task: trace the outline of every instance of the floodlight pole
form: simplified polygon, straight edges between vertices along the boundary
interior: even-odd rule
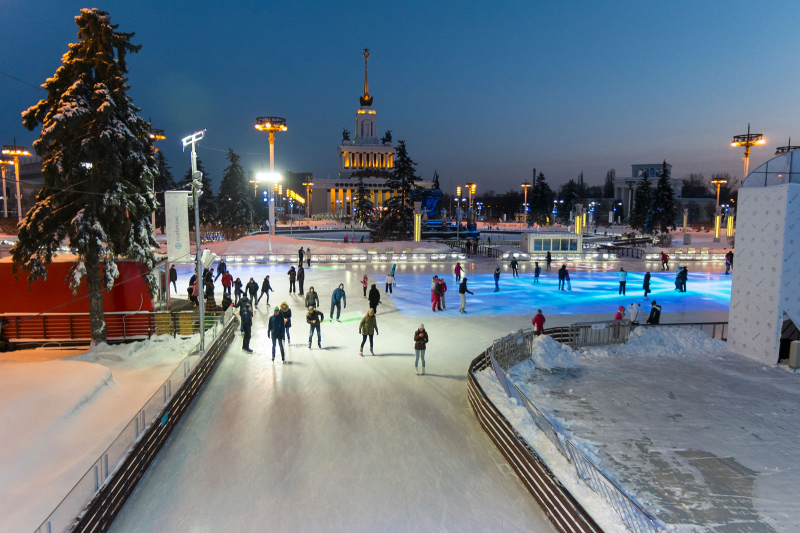
[[[2,175],[2,188],[3,204],[4,218],[8,217],[6,186],[6,164],[11,164],[11,161],[1,160],[0,164]]]
[[[182,140],[184,149],[191,143],[192,193],[194,204],[194,209],[196,232],[196,272],[198,287],[198,299],[200,326],[200,340],[201,352],[204,352],[205,348],[204,342],[205,334],[204,284],[201,257],[201,235],[199,209],[199,197],[202,193],[202,173],[197,171],[196,142],[203,138],[205,130],[201,130]]]

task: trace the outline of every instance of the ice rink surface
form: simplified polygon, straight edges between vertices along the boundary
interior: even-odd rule
[[[271,294],[270,308],[286,300],[293,309],[292,343],[285,363],[272,363],[266,325],[270,312],[263,300],[255,316],[251,355],[243,353],[238,336],[113,525],[113,532],[144,531],[554,531],[544,514],[482,430],[467,401],[466,373],[469,362],[495,339],[521,327],[530,327],[531,310],[547,301],[548,325],[566,325],[587,308],[604,314],[633,297],[617,298],[614,274],[573,273],[573,292],[557,294],[552,279],[543,279],[542,288],[533,288],[529,277],[513,282],[509,273],[502,276],[500,293],[494,293],[491,274],[470,272],[470,289],[477,293],[468,300],[469,315],[459,315],[457,293],[450,266],[397,265],[397,290],[379,305],[375,357],[359,357],[358,323],[368,307],[359,282],[366,272],[383,292],[383,280],[391,265],[314,266],[306,272],[305,288],[314,285],[327,319],[332,289],[345,282],[349,302],[339,323],[326,320],[322,326],[323,349],[309,348],[301,297],[288,295],[287,266],[237,266],[229,268],[246,283],[252,275],[259,284],[268,272],[276,292]],[[677,306],[708,305],[711,310],[728,309],[724,303],[730,284],[713,274],[690,279],[689,289],[709,293],[663,294]],[[414,375],[413,332],[423,321],[430,336],[425,377]],[[432,314],[430,310],[430,280],[433,273],[448,274],[448,312]],[[180,268],[178,285],[183,295],[188,282],[188,267]],[[221,284],[216,286],[217,302],[221,297]]]

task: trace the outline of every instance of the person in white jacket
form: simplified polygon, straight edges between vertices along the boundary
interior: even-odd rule
[[[642,309],[641,304],[634,302],[629,306],[627,307],[627,311],[628,311],[631,323],[638,324],[638,319]]]
[[[620,268],[619,275],[619,293],[617,294],[623,295],[627,294],[626,293],[626,284],[627,272],[623,269],[625,268]]]
[[[385,281],[385,292],[388,294],[393,292],[392,288],[395,283],[394,277],[392,273],[391,272],[386,276]]]

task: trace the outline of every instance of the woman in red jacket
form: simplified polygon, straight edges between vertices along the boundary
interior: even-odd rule
[[[537,313],[532,320],[532,325],[533,323],[535,335],[541,335],[543,330],[546,319],[541,309],[537,309]]]

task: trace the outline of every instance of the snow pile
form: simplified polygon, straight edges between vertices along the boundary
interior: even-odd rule
[[[652,328],[636,328],[631,332],[627,343],[605,348],[593,348],[585,351],[587,357],[598,357],[618,355],[633,355],[645,357],[687,357],[700,355],[709,356],[722,356],[727,352],[726,344],[718,339],[713,339],[699,329],[687,327],[656,327]]]
[[[542,335],[534,338],[532,345],[532,355],[530,359],[535,368],[545,369],[550,370],[556,368],[573,368],[577,365],[577,361],[581,356],[580,352],[577,352],[567,345],[562,344],[548,336]]]

